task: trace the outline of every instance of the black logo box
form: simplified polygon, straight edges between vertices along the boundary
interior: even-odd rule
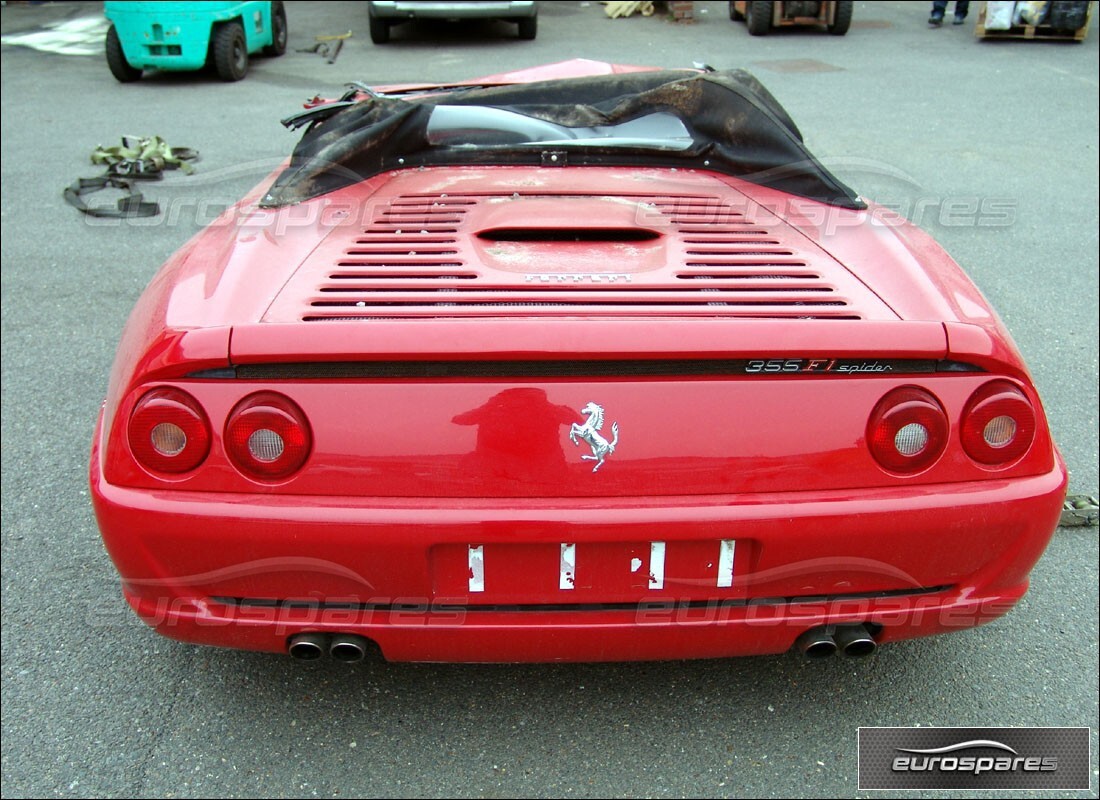
[[[921,728],[861,727],[858,731],[858,786],[859,790],[880,789],[965,789],[1090,790],[1090,728],[1021,727],[1011,728]]]

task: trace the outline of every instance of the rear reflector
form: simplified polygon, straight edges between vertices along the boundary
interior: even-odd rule
[[[915,456],[924,451],[928,444],[929,436],[927,428],[922,424],[914,422],[905,425],[895,434],[894,441],[895,447],[900,454],[907,457]]]
[[[182,391],[174,388],[160,388],[149,392],[140,399],[133,410],[128,427],[128,441],[134,457],[142,466],[155,472],[171,474],[181,474],[192,470],[202,463],[209,451],[211,435],[207,418],[198,402]]]
[[[249,396],[237,404],[229,416],[225,431],[225,447],[231,461],[247,477],[265,481],[280,480],[290,477],[301,468],[309,454],[311,447],[311,432],[304,413],[289,399],[273,392],[261,392]]]
[[[897,473],[912,474],[928,468],[941,456],[947,443],[949,426],[946,415],[937,400],[927,391],[914,387],[904,387],[888,393],[876,406],[869,420],[867,431],[868,446],[875,460],[886,470]]]
[[[1034,409],[1021,390],[1009,381],[999,380],[984,385],[971,396],[964,411],[961,436],[964,449],[971,458],[984,465],[996,467],[1003,466],[1016,461],[1026,453],[1034,440],[1036,421]]]

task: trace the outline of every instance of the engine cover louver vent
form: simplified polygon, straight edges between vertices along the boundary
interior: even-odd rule
[[[679,193],[586,194],[535,189],[509,192],[401,192],[373,197],[369,218],[334,232],[272,305],[272,317],[298,306],[294,318],[306,321],[362,319],[564,316],[605,317],[722,317],[859,320],[876,299],[849,273],[795,229],[724,185],[725,193]]]

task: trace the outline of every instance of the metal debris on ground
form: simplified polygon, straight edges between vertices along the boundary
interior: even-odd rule
[[[648,17],[654,15],[654,4],[651,0],[646,0],[642,2],[632,2],[625,0],[609,0],[605,5],[605,12],[608,17],[613,19],[617,18],[630,16],[636,13],[640,13],[644,16]]]
[[[329,64],[334,63],[342,48],[344,41],[352,36],[352,31],[350,30],[343,34],[333,35],[321,35],[315,37],[316,44],[314,46],[297,50],[297,52],[304,53],[317,53],[323,56]]]
[[[1096,527],[1098,523],[1098,502],[1096,496],[1080,495],[1071,495],[1066,498],[1059,524],[1060,527]]]

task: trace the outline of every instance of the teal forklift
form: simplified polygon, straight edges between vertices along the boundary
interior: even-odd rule
[[[273,2],[105,2],[105,13],[111,25],[107,33],[105,46],[107,63],[113,76],[122,83],[137,81],[147,69],[174,71],[199,70],[209,65],[223,81],[239,81],[247,74],[250,57],[254,55],[279,56],[286,51],[288,34],[286,12],[281,0]]]

